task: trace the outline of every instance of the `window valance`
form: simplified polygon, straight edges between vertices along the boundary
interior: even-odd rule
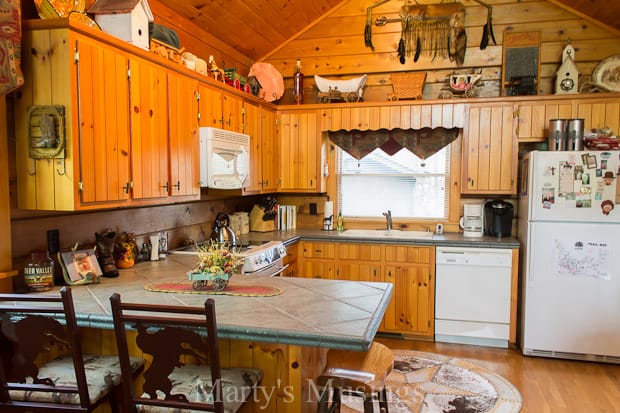
[[[385,129],[361,131],[357,130],[341,130],[328,132],[330,141],[358,160],[379,148],[389,155],[393,155],[405,147],[421,159],[426,159],[456,139],[459,133],[460,128],[445,128],[441,127],[431,128],[426,127],[419,129]]]

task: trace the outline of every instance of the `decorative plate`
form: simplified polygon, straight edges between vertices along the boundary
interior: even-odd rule
[[[72,11],[78,11],[83,12],[85,9],[85,0],[34,0],[35,6],[40,17],[43,19],[63,17],[67,17]]]
[[[620,92],[620,55],[613,55],[602,60],[595,68],[592,73],[592,82],[612,92]]]

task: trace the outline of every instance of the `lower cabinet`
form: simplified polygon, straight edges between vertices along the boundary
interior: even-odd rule
[[[287,245],[286,248],[287,255],[283,259],[283,264],[286,268],[281,274],[281,276],[286,277],[294,277],[298,276],[298,262],[299,246],[299,242],[295,242],[295,243]]]
[[[380,327],[380,331],[399,333],[424,338],[432,338],[434,334],[434,296],[435,270],[435,246],[421,246],[327,242],[302,241],[300,245],[301,253],[299,268],[300,277],[361,281],[391,282],[394,286],[393,294]]]

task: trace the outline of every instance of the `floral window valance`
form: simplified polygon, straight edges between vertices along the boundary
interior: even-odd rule
[[[459,128],[453,128],[449,129],[441,127],[431,128],[426,127],[419,129],[383,129],[371,131],[350,130],[329,131],[329,140],[356,159],[361,159],[376,149],[379,148],[389,155],[393,155],[405,147],[421,159],[426,159],[456,139],[459,133]]]

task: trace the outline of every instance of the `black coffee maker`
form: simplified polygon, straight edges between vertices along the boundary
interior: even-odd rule
[[[513,205],[500,199],[494,199],[496,200],[486,201],[484,208],[484,234],[489,236],[498,237],[498,238],[511,236],[512,228],[512,222],[514,213],[514,209]]]

